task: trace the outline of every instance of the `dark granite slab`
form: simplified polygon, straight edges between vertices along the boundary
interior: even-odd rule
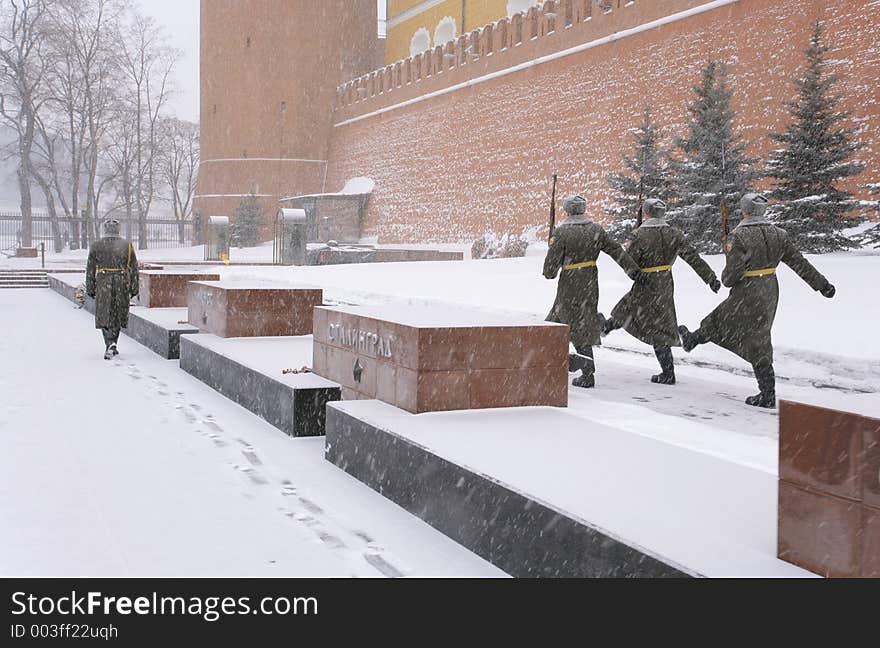
[[[215,337],[207,335],[194,335],[181,338],[180,351],[180,365],[182,369],[292,437],[322,436],[325,430],[325,412],[327,403],[341,399],[341,387],[311,374],[288,377],[287,381],[275,379],[256,369],[211,348],[205,343],[205,339]]]
[[[600,529],[533,499],[501,483],[444,459],[414,442],[355,417],[332,403],[327,408],[327,426],[326,459],[459,543],[515,577],[567,577],[588,578],[685,577],[692,576],[682,569],[627,543]]]

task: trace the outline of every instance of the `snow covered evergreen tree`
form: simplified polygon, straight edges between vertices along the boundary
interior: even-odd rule
[[[626,238],[635,228],[642,202],[649,198],[659,198],[668,202],[673,198],[673,192],[665,152],[659,148],[659,132],[651,117],[650,106],[645,106],[643,121],[639,127],[632,130],[634,148],[631,156],[624,156],[625,173],[613,173],[608,175],[608,182],[615,195],[616,205],[605,212],[615,218],[608,231],[617,239]]]
[[[876,224],[867,230],[858,242],[862,245],[867,247],[880,248],[880,224]],[[870,195],[878,197],[874,207],[880,216],[880,183],[876,183],[867,185],[867,189]]]
[[[839,79],[826,70],[825,55],[829,48],[823,41],[823,27],[817,21],[806,54],[807,61],[804,77],[795,81],[798,92],[797,101],[785,102],[794,121],[781,133],[770,133],[770,137],[783,146],[770,157],[767,175],[776,181],[773,196],[783,203],[776,208],[774,219],[787,230],[801,249],[812,252],[824,252],[857,246],[854,242],[841,234],[840,230],[854,225],[857,221],[847,215],[857,207],[850,194],[837,186],[838,181],[859,174],[865,166],[851,159],[861,146],[854,138],[855,129],[843,125],[850,113],[838,109],[841,97],[832,91]]]
[[[233,223],[231,237],[231,244],[237,247],[254,247],[260,244],[260,234],[263,218],[263,210],[259,200],[256,196],[252,195],[241,198]]]
[[[746,155],[747,142],[737,133],[734,125],[735,113],[731,105],[732,92],[727,85],[726,65],[711,60],[702,72],[700,84],[692,88],[696,98],[686,107],[690,116],[687,136],[676,139],[677,155],[670,160],[676,197],[675,207],[669,214],[676,219],[676,226],[684,231],[701,252],[719,252],[721,248],[721,199],[726,199],[732,228],[740,218],[738,207],[741,196],[747,192],[755,175],[752,169],[753,160]]]

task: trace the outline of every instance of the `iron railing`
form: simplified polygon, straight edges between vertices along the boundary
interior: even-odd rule
[[[162,249],[188,247],[196,244],[196,235],[193,220],[178,221],[173,219],[161,219],[149,218],[144,223],[145,248],[150,249]],[[58,217],[57,222],[58,233],[62,247],[69,250],[86,249],[99,233],[101,219],[98,220],[97,233],[94,219]],[[0,212],[0,252],[13,252],[21,245],[22,219],[21,214],[16,212]],[[41,243],[45,243],[47,252],[55,250],[55,233],[53,229],[52,220],[46,213],[34,212],[32,219],[31,234],[31,247],[39,247]],[[132,219],[120,218],[122,236],[132,241],[136,249],[141,249],[139,221]]]

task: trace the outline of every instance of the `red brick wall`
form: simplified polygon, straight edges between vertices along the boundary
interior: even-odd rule
[[[324,179],[332,119],[331,110],[337,84],[364,72],[377,58],[377,4],[372,0],[201,0],[201,163],[195,208],[202,216],[231,215],[238,206],[240,194],[266,194],[267,218],[273,217],[278,197],[321,191]]]
[[[792,80],[799,73],[813,22],[819,17],[826,24],[832,70],[843,77],[847,104],[865,146],[860,156],[869,167],[851,188],[879,180],[880,112],[877,87],[880,83],[880,11],[875,0],[828,2],[820,0],[744,0],[638,34],[369,117],[375,111],[651,20],[705,2],[681,0],[638,0],[629,7],[615,1],[612,15],[593,15],[591,21],[530,41],[527,32],[522,45],[486,54],[459,69],[442,69],[442,53],[420,63],[421,74],[405,86],[405,70],[391,70],[380,80],[373,77],[357,82],[368,91],[353,95],[351,87],[337,93],[336,127],[332,130],[328,187],[341,187],[348,178],[367,175],[377,181],[366,219],[367,234],[377,234],[386,242],[467,241],[486,231],[519,232],[533,226],[546,227],[550,177],[555,168],[560,173],[560,193],[581,192],[589,199],[591,215],[603,219],[603,207],[612,204],[605,176],[621,167],[621,157],[630,147],[629,131],[640,123],[643,104],[648,99],[667,139],[683,132],[685,107],[700,70],[711,57],[727,61],[742,131],[753,144],[751,154],[763,156],[771,145],[765,133],[786,123],[787,115],[781,102],[794,96]],[[546,31],[546,21],[538,18],[537,28]]]

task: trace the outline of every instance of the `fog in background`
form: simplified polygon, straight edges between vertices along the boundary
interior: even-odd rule
[[[177,118],[199,122],[199,34],[200,0],[141,0],[142,9],[166,29],[169,44],[180,51],[181,56],[174,74],[175,93],[170,102],[171,109]],[[17,211],[19,198],[15,177],[16,164],[14,160],[0,160],[0,210]],[[384,18],[386,14],[386,0],[377,0],[380,20],[379,32],[384,32]],[[11,135],[0,126],[0,145],[10,141]],[[38,191],[34,195],[35,209],[43,209]]]

